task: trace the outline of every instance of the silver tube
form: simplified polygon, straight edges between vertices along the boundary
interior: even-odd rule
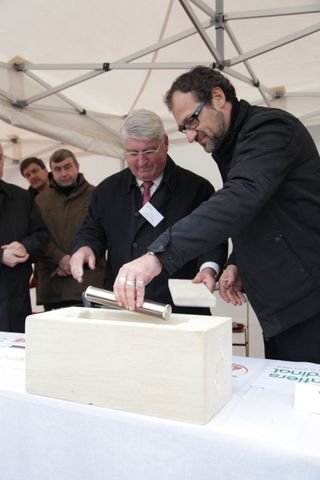
[[[93,287],[89,286],[84,293],[84,298],[89,301],[102,305],[109,306],[113,308],[122,309],[116,302],[113,292],[103,289]],[[172,310],[171,305],[167,304],[163,304],[151,301],[146,300],[142,305],[142,307],[136,309],[137,312],[161,318],[165,320],[169,320]]]

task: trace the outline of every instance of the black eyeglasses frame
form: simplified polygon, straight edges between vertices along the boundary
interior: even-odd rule
[[[197,107],[191,115],[185,120],[183,124],[179,125],[178,126],[178,131],[185,134],[186,130],[195,130],[199,124],[199,116],[205,105],[210,97],[209,93],[204,99]],[[190,121],[194,123],[194,125],[188,127],[188,122],[190,125]]]

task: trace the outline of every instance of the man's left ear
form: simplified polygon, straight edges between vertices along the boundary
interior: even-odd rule
[[[212,91],[213,106],[219,110],[223,108],[225,104],[226,100],[225,95],[223,91],[220,87],[214,87]]]

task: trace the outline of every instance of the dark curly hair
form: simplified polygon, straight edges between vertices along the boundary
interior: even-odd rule
[[[213,87],[220,87],[224,93],[227,101],[233,102],[236,98],[236,93],[235,89],[229,80],[220,73],[219,71],[209,67],[201,66],[196,66],[195,68],[179,76],[173,83],[171,87],[167,92],[164,98],[164,101],[170,111],[172,108],[172,97],[175,91],[179,91],[185,93],[191,92],[194,94],[198,101],[202,101],[206,98],[211,99],[211,92]]]

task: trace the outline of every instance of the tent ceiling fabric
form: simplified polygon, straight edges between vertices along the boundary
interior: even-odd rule
[[[215,65],[223,70],[235,86],[239,97],[247,99],[251,102],[285,108],[301,118],[307,125],[320,124],[320,4],[297,0],[269,0],[265,9],[256,9],[260,3],[255,0],[206,0],[143,0],[134,2],[129,0],[95,0],[88,2],[81,0],[28,0],[2,0],[0,7],[0,119],[0,137],[4,147],[12,141],[30,144],[38,138],[39,144],[47,137],[61,143],[72,145],[86,151],[120,159],[122,154],[119,130],[125,116],[132,108],[147,108],[158,112],[164,121],[172,143],[185,141],[177,134],[173,119],[163,103],[163,95],[177,76],[192,66],[200,64]]]

